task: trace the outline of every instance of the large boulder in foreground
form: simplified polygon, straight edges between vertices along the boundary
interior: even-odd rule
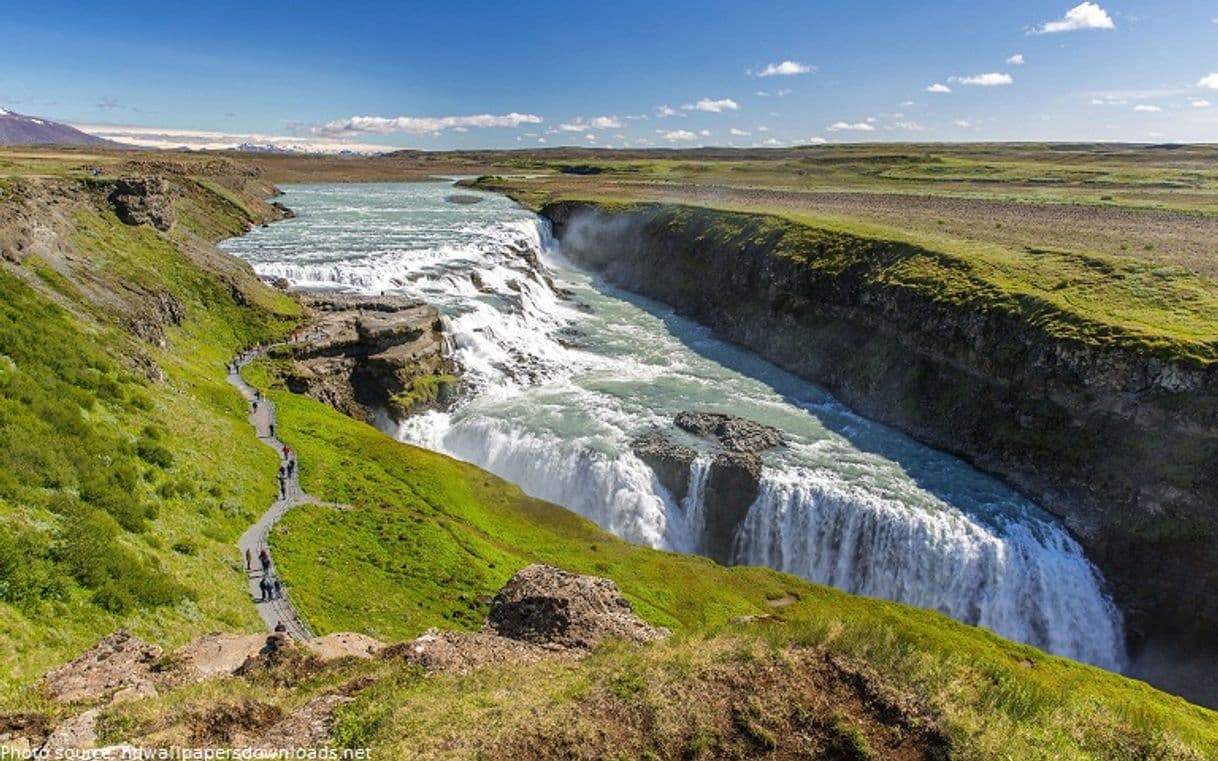
[[[102,639],[92,648],[68,663],[47,673],[40,683],[55,702],[97,701],[108,700],[120,693],[155,694],[154,666],[163,654],[162,649],[124,631],[119,631]]]
[[[538,645],[555,645],[565,648],[590,649],[604,639],[616,638],[635,643],[654,641],[668,635],[668,630],[651,626],[637,616],[614,582],[608,579],[574,574],[549,565],[535,564],[523,569],[513,576],[493,599],[483,632]]]

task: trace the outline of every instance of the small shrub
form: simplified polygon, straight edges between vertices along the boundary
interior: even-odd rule
[[[843,716],[838,716],[832,722],[829,733],[829,750],[832,757],[846,759],[850,761],[873,761],[877,757],[870,747],[866,737],[862,730]]]
[[[645,689],[646,685],[644,680],[640,675],[631,673],[617,676],[611,682],[609,686],[610,693],[623,702],[628,701]]]

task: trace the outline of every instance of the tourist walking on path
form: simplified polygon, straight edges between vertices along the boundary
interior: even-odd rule
[[[279,495],[257,521],[247,529],[238,542],[239,551],[246,556],[248,591],[267,629],[285,632],[297,639],[309,639],[312,634],[287,596],[287,585],[277,576],[269,544],[270,535],[276,521],[287,511],[295,506],[313,500],[296,484],[296,462],[291,449],[278,436],[275,405],[263,392],[250,386],[241,376],[242,366],[259,356],[262,350],[250,350],[243,353],[233,364],[227,381],[240,391],[249,406],[251,423],[259,439],[282,456],[277,474]]]

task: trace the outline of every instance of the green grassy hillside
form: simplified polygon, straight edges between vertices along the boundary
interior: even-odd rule
[[[298,317],[296,303],[259,286],[248,270],[239,280],[201,267],[188,253],[207,242],[189,231],[194,220],[185,201],[179,230],[169,236],[121,223],[96,194],[71,183],[52,189],[70,205],[56,231],[62,246],[0,266],[0,688],[5,695],[122,626],[156,641],[175,644],[216,628],[255,630],[260,624],[242,589],[233,543],[273,496],[274,455],[248,435],[243,402],[224,381],[223,366],[239,347],[281,334]],[[164,331],[164,346],[137,338],[130,330],[135,322]],[[158,323],[154,314],[162,298],[176,304],[177,317]],[[252,219],[220,208],[232,230]],[[233,293],[249,293],[248,306],[238,306]],[[29,190],[36,197],[47,189],[38,184]]]

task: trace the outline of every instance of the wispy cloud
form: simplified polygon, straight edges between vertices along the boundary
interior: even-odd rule
[[[1101,30],[1108,30],[1115,29],[1115,25],[1112,19],[1104,9],[1095,2],[1083,2],[1069,10],[1065,14],[1061,19],[1046,22],[1029,31],[1029,34],[1048,34],[1090,29]]]
[[[619,129],[623,126],[621,120],[615,116],[599,116],[588,120],[578,117],[572,121],[560,124],[559,129],[563,131],[572,132],[584,132],[590,130]]]
[[[1204,88],[1218,90],[1218,72],[1211,73],[1201,78],[1197,84],[1197,86]]]
[[[925,91],[931,93],[952,93],[951,89],[946,85],[942,83],[934,83],[925,87]]]
[[[74,124],[80,130],[103,138],[138,146],[163,149],[222,150],[235,148],[242,145],[270,146],[286,150],[319,153],[334,153],[346,151],[361,153],[376,153],[397,150],[394,146],[322,138],[267,134],[137,126]]]
[[[1022,65],[1026,62],[1023,54],[1015,54],[1006,59],[1006,63],[1013,65]]]
[[[719,113],[725,111],[734,111],[739,109],[738,103],[729,98],[714,100],[707,98],[703,98],[694,103],[681,105],[681,109],[687,111],[693,110],[705,112]]]
[[[925,131],[926,128],[921,124],[915,121],[897,121],[892,124],[891,127],[893,129],[909,131]]]
[[[459,127],[494,128],[512,128],[527,124],[538,124],[544,121],[537,115],[512,112],[504,115],[481,114],[477,115],[433,117],[401,116],[393,117],[365,116],[354,116],[347,119],[335,120],[313,128],[314,135],[336,137],[348,135],[406,133],[415,134],[437,133]]]
[[[815,67],[807,64],[790,60],[785,60],[779,63],[770,63],[761,69],[756,71],[745,71],[753,76],[761,78],[776,76],[789,76],[809,73],[815,70]]]
[[[970,86],[982,86],[987,87],[1011,85],[1015,81],[1010,74],[997,72],[990,72],[988,73],[968,76],[950,77],[949,81],[963,85]]]
[[[657,118],[665,118],[677,116],[685,116],[677,110],[666,104],[654,108]]]
[[[845,121],[837,121],[825,128],[829,131],[860,131],[871,132],[875,130],[875,126],[867,121],[850,123]]]
[[[1139,112],[1156,113],[1162,111],[1161,107],[1155,105],[1143,104],[1139,104],[1134,107],[1134,111]]]
[[[760,97],[768,97],[772,96],[777,97],[784,97],[791,94],[793,90],[789,88],[782,88],[774,91],[756,91],[755,94]]]
[[[95,106],[97,109],[105,111],[129,111],[135,113],[140,113],[142,109],[122,103],[112,98],[102,98]]]
[[[693,141],[698,139],[698,135],[692,131],[684,130],[672,130],[670,131],[660,130],[655,131],[663,138],[670,141]]]
[[[953,121],[954,125],[961,128],[966,129],[972,128],[975,125],[971,121],[963,119],[958,119]]]
[[[730,128],[729,133],[734,136],[749,136],[752,134],[751,131],[734,128]]]
[[[1191,99],[1190,102],[1191,106],[1195,108],[1207,108],[1211,106],[1211,102],[1205,99]]]

